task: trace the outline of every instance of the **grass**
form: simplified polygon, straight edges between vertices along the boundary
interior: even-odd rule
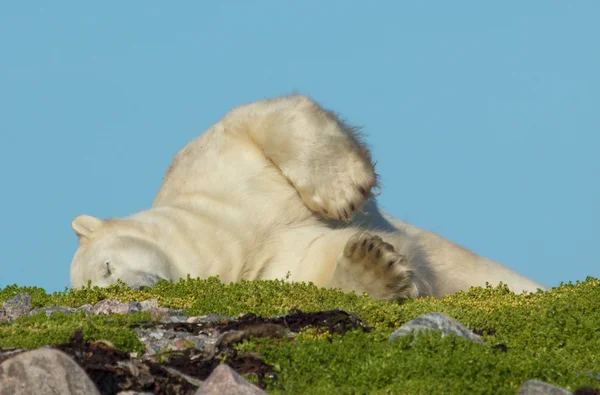
[[[600,389],[600,382],[591,378],[586,372],[600,372],[600,280],[589,276],[585,281],[561,285],[546,292],[518,295],[511,293],[505,286],[477,288],[440,299],[426,298],[400,303],[375,301],[363,295],[345,294],[339,291],[320,289],[310,284],[290,284],[283,281],[257,281],[224,285],[216,278],[201,280],[188,278],[177,283],[161,282],[151,289],[137,291],[120,284],[103,289],[91,287],[48,294],[41,288],[10,286],[0,290],[0,303],[21,292],[30,293],[34,307],[62,305],[75,307],[108,298],[127,301],[157,298],[162,306],[181,308],[189,315],[217,314],[233,316],[250,312],[263,316],[282,314],[296,307],[306,312],[340,308],[357,314],[375,329],[369,333],[354,331],[343,336],[318,334],[313,330],[305,331],[292,340],[250,339],[237,346],[240,350],[257,352],[278,371],[278,379],[267,388],[271,393],[337,393],[409,393],[475,393],[514,394],[519,386],[528,379],[538,379],[572,390],[585,385]],[[127,327],[129,323],[150,319],[146,313],[139,313],[129,316],[85,316],[81,313],[70,316],[58,313],[47,319],[45,314],[19,318],[14,324],[0,323],[0,347],[19,347],[32,348],[66,341],[75,328],[83,328],[85,338],[93,340],[103,337],[124,351],[142,351],[143,346]],[[435,332],[409,336],[392,342],[387,341],[391,332],[404,323],[422,314],[436,311],[449,315],[481,334],[485,344],[477,344],[452,336],[443,338]]]

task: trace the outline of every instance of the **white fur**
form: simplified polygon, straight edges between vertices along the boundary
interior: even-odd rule
[[[394,299],[429,295],[438,297],[490,282],[495,286],[500,280],[516,292],[529,291],[544,287],[491,260],[481,257],[436,235],[392,218],[380,211],[370,192],[376,184],[376,175],[367,149],[352,129],[307,97],[293,95],[259,101],[235,108],[199,137],[188,144],[176,155],[165,176],[152,208],[122,219],[101,220],[90,216],[78,216],[71,225],[79,238],[79,247],[71,264],[71,285],[79,288],[91,280],[93,284],[104,286],[114,283],[119,278],[134,286],[151,285],[159,278],[176,280],[189,274],[193,277],[219,276],[224,282],[284,278],[290,273],[289,281],[311,281],[322,287],[339,287],[346,291],[367,292],[377,299]]]

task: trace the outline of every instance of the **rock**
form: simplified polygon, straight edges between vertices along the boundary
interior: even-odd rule
[[[30,316],[44,312],[48,318],[49,317],[54,313],[59,312],[61,312],[65,314],[71,314],[80,310],[77,308],[70,307],[66,306],[50,306],[48,307],[44,307],[32,309],[28,314]]]
[[[178,331],[157,329],[152,329],[148,330],[136,328],[134,332],[138,338],[146,348],[145,357],[151,357],[161,352],[168,351],[180,351],[194,347],[198,343],[200,338],[207,337],[203,335],[194,336],[192,333]]]
[[[215,368],[207,379],[199,387],[195,395],[209,395],[213,394],[218,395],[222,394],[235,395],[258,395],[267,394],[263,390],[248,381],[228,366],[223,363]]]
[[[100,394],[94,384],[79,365],[66,354],[58,350],[47,348],[41,348],[22,353],[8,359],[0,365],[0,394],[28,395],[32,394],[91,395]]]
[[[522,384],[517,393],[519,395],[571,395],[571,392],[567,390],[550,384],[542,381],[536,380],[529,380]]]
[[[159,307],[158,303],[158,299],[149,299],[140,302],[141,310],[145,312],[147,311],[151,311],[152,309],[156,309]]]
[[[142,310],[142,306],[140,302],[133,301],[128,303],[128,309],[129,307],[128,313],[131,314],[138,312]]]
[[[77,308],[77,310],[86,312],[87,313],[92,313],[93,305],[89,304],[85,304]]]
[[[199,316],[193,316],[188,318],[186,322],[189,323],[197,324],[216,323],[227,321],[231,321],[235,320],[235,317],[223,316],[222,316],[215,314],[207,314],[209,315]]]
[[[2,309],[5,313],[0,315],[4,315],[7,320],[13,320],[19,317],[28,313],[31,309],[31,296],[27,293],[20,293],[11,298],[4,302]]]
[[[92,309],[92,313],[99,315],[120,314],[129,314],[135,312],[131,310],[132,306],[128,303],[124,303],[113,299],[107,299],[98,302],[94,305]],[[133,306],[134,310],[137,306]]]
[[[184,315],[179,312],[170,312],[167,317],[162,320],[162,322],[179,323],[186,323],[188,319],[188,316]]]
[[[438,312],[434,312],[420,316],[413,320],[406,323],[392,333],[389,339],[391,341],[396,338],[410,334],[413,329],[417,333],[428,329],[435,330],[441,330],[442,336],[446,336],[452,333],[469,340],[481,343],[484,343],[479,336],[474,333],[464,325],[452,318]]]

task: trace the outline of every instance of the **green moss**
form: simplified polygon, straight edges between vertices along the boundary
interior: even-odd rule
[[[600,387],[600,383],[582,373],[600,370],[600,280],[590,277],[582,282],[563,284],[547,292],[515,295],[504,286],[477,288],[440,299],[426,298],[397,303],[374,301],[367,297],[318,288],[310,284],[289,284],[282,281],[258,281],[224,285],[216,278],[201,280],[188,278],[177,283],[162,281],[151,289],[137,291],[120,284],[104,289],[92,287],[49,294],[38,288],[10,286],[0,290],[0,303],[20,292],[30,292],[34,307],[54,305],[78,306],[108,298],[126,301],[157,298],[162,306],[184,308],[189,315],[215,314],[234,315],[250,312],[264,316],[286,313],[292,308],[315,311],[339,308],[356,313],[375,329],[370,333],[355,332],[333,337],[308,330],[293,340],[251,340],[241,344],[240,349],[258,352],[279,371],[278,380],[270,386],[269,392],[304,393],[487,393],[514,393],[520,384],[529,379],[539,379],[573,390],[580,386]],[[103,317],[55,314],[49,320],[43,315],[18,319],[14,325],[0,324],[0,347],[12,346],[33,347],[66,341],[75,327],[82,327],[87,339],[107,338],[123,350],[139,351],[143,348],[127,327],[128,323],[149,318],[143,315]],[[422,314],[435,311],[445,313],[482,334],[485,346],[452,337],[441,338],[439,334],[433,333],[400,339],[392,344],[387,339],[390,333],[400,325]]]
[[[443,338],[438,333],[432,332],[416,336],[408,336],[390,344],[379,335],[354,332],[341,337],[336,335],[329,341],[317,341],[300,337],[295,341],[258,341],[253,345],[247,342],[242,348],[260,352],[264,359],[278,369],[278,380],[270,386],[269,393],[353,394],[361,393],[434,394],[490,393],[499,394],[514,394],[519,386],[528,379],[535,378],[571,388],[593,384],[593,380],[585,375],[579,375],[574,364],[545,355],[534,358],[527,358],[515,349],[505,353],[482,345],[451,336]]]
[[[110,341],[118,348],[124,351],[137,352],[142,352],[146,349],[129,327],[132,323],[140,321],[150,321],[150,313],[138,313],[130,315],[115,315],[107,316],[85,315],[82,311],[69,315],[59,312],[53,314],[48,318],[44,312],[31,316],[24,316],[19,318],[13,323],[0,323],[0,348],[16,347],[30,349],[50,345],[62,344],[68,342],[73,332],[77,329],[82,329],[85,340],[91,341],[101,339]]]

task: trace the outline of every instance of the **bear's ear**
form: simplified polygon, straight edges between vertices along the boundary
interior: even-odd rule
[[[77,216],[72,222],[71,226],[73,230],[79,239],[80,243],[84,239],[90,239],[93,233],[97,230],[103,225],[103,221],[100,219],[92,216],[86,215]]]

